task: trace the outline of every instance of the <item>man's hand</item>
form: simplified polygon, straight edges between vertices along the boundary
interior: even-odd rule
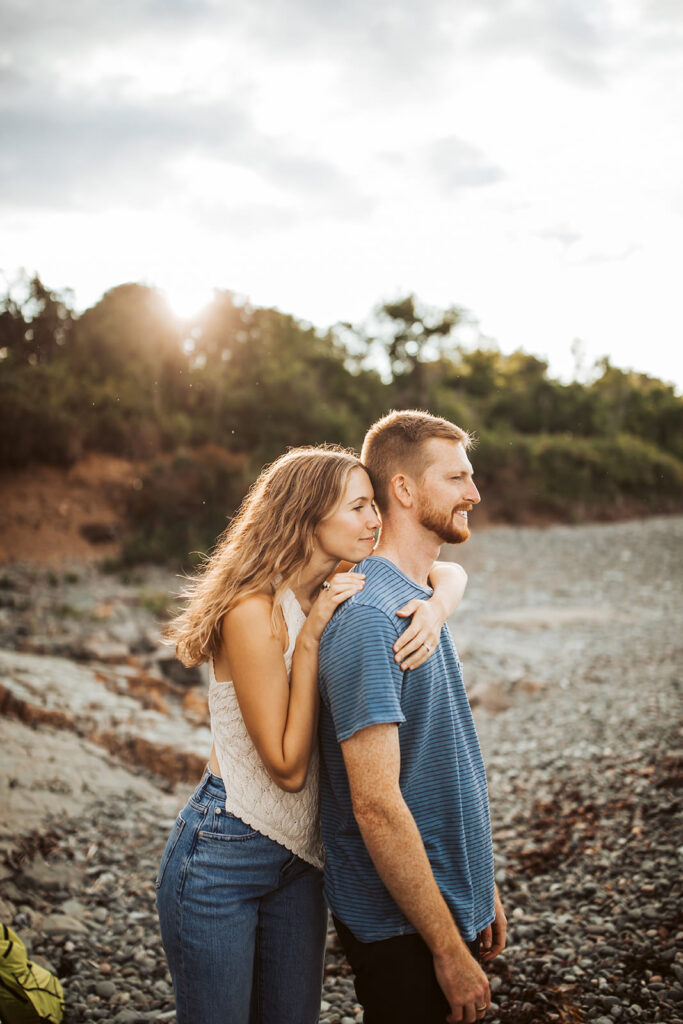
[[[489,982],[484,972],[464,945],[463,950],[450,955],[434,954],[434,967],[437,980],[449,1003],[451,1012],[446,1019],[450,1024],[472,1024],[482,1018],[491,1001]]]
[[[497,886],[495,890],[494,903],[495,917],[493,923],[482,931],[481,937],[482,962],[487,963],[492,960],[504,950],[506,943],[507,921],[498,890]]]

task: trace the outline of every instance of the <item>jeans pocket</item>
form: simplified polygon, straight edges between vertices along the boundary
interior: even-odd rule
[[[185,826],[185,820],[179,815],[165,847],[156,878],[156,888],[159,889],[162,884],[165,871],[182,833]]]
[[[260,836],[260,832],[220,806],[207,815],[207,820],[204,828],[199,830],[197,839],[220,842],[240,842]]]

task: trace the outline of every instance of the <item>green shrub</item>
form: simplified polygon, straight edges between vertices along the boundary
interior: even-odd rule
[[[638,438],[623,434],[610,438],[585,438],[564,434],[520,435],[483,432],[472,454],[478,484],[490,515],[512,522],[522,522],[532,513],[573,521],[589,518],[611,518],[626,514],[649,514],[683,509],[683,462]]]
[[[49,365],[16,365],[2,367],[0,378],[0,466],[19,467],[36,462],[58,465],[69,465],[80,454],[81,432],[78,424],[69,413],[68,398],[71,388],[62,368]]]
[[[125,510],[128,527],[122,550],[121,560],[125,564],[144,562],[168,562],[191,564],[193,552],[207,552],[226,525],[227,519],[237,508],[249,484],[246,458],[211,444],[195,449],[184,449],[171,456],[161,456],[152,463],[125,495]]]

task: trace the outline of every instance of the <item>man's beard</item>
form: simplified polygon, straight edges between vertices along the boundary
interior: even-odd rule
[[[457,507],[449,510],[440,509],[430,502],[424,495],[420,495],[418,510],[419,521],[421,525],[438,536],[443,543],[459,544],[469,540],[470,532],[467,522],[461,517],[456,515]]]

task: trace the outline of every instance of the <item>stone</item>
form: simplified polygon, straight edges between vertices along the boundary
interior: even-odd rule
[[[173,682],[185,688],[201,686],[203,682],[202,674],[198,667],[188,667],[184,665],[170,652],[165,652],[165,656],[157,659],[157,664],[164,676]]]
[[[39,954],[32,953],[30,957],[31,961],[39,966],[43,967],[47,970],[56,975],[56,969],[53,963],[45,957]]]
[[[93,521],[82,523],[79,527],[79,532],[83,538],[93,545],[106,544],[117,540],[120,533],[120,527],[116,522]]]
[[[96,994],[102,998],[109,999],[117,992],[116,985],[111,981],[105,980],[96,983],[95,988]]]
[[[62,936],[69,934],[82,935],[87,934],[88,930],[84,924],[76,918],[68,914],[53,913],[44,919],[43,930],[46,935],[55,937]]]
[[[11,924],[14,919],[16,908],[10,901],[0,898],[0,921]]]
[[[32,862],[23,865],[21,875],[23,883],[32,888],[38,888],[48,892],[73,889],[79,884],[81,876],[80,870],[71,862],[48,862],[38,855]]]
[[[186,693],[182,700],[183,711],[187,719],[196,724],[208,724],[210,720],[208,701],[208,696],[202,687],[191,687]]]
[[[128,661],[130,654],[128,645],[115,640],[94,636],[83,638],[74,650],[74,656],[82,660],[93,661],[111,664],[124,664]]]
[[[78,900],[73,898],[65,901],[61,906],[61,912],[75,917],[79,920],[83,920],[86,914],[87,910],[86,906]]]
[[[491,713],[497,713],[508,710],[512,705],[512,701],[505,692],[501,684],[496,682],[481,682],[468,691],[468,699],[472,708],[480,707]]]

